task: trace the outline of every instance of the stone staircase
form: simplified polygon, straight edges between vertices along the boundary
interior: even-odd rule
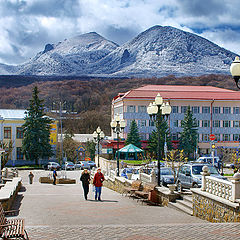
[[[192,194],[190,193],[185,193],[183,194],[182,192],[181,197],[181,198],[176,200],[176,202],[170,202],[168,203],[168,207],[175,209],[179,211],[181,211],[187,214],[192,216],[193,214],[192,196]]]

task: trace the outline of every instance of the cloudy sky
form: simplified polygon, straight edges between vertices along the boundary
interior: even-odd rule
[[[0,0],[0,63],[13,64],[18,64],[26,61],[40,51],[44,49],[45,44],[50,43],[57,43],[65,39],[84,33],[94,31],[108,39],[120,44],[127,42],[141,32],[155,25],[172,26],[190,32],[198,34],[221,46],[240,55],[240,0]]]

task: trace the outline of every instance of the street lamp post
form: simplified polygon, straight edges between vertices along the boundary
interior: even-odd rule
[[[240,89],[239,83],[240,75],[240,60],[238,56],[236,56],[234,61],[232,63],[230,67],[230,71],[233,78],[235,80],[236,86]]]
[[[125,127],[126,127],[126,123],[122,118],[120,121],[120,117],[118,114],[115,119],[110,123],[111,129],[112,127],[113,132],[117,134],[117,151],[119,150],[119,144],[120,138],[119,140],[120,133],[122,133],[123,132]],[[119,153],[117,152],[117,176],[119,176]]]
[[[163,116],[166,116],[167,120],[171,112],[171,107],[168,102],[165,104],[159,92],[156,97],[154,102],[149,104],[147,111],[150,117],[150,119],[154,121],[157,129],[158,142],[157,157],[157,166],[158,170],[157,179],[158,185],[161,186],[161,171],[160,173],[161,167],[160,163],[161,157],[160,137],[160,134],[159,127]],[[166,133],[165,135],[165,142],[164,146],[165,158],[167,153],[167,148]]]
[[[104,133],[98,125],[98,128],[96,130],[95,132],[94,130],[93,137],[97,143],[98,159],[97,166],[100,167],[99,160],[99,150],[100,142],[103,138],[104,140],[105,135]]]

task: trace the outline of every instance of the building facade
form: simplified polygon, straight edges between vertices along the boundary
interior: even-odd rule
[[[197,121],[198,131],[198,146],[203,154],[209,153],[210,149],[210,144],[209,135],[214,134],[216,138],[215,143],[216,147],[239,148],[240,132],[240,92],[224,89],[208,86],[152,85],[146,85],[146,86],[131,90],[125,93],[121,93],[112,100],[112,120],[118,113],[122,119],[126,120],[127,126],[122,137],[126,137],[130,129],[131,120],[136,120],[142,140],[148,140],[150,135],[154,128],[154,124],[147,113],[147,108],[150,102],[153,102],[158,92],[163,98],[164,102],[168,101],[172,108],[172,111],[168,119],[173,142],[178,142],[182,130],[181,123],[189,105],[193,114]]]
[[[24,119],[26,115],[26,110],[12,109],[0,109],[0,140],[4,142],[4,143],[8,143],[11,141],[13,145],[13,148],[12,153],[10,159],[10,165],[14,165],[23,160],[25,160],[25,158],[22,152],[23,129],[22,126],[25,121]],[[50,143],[54,152],[56,152],[57,142],[57,123],[55,120],[51,126],[50,139]]]

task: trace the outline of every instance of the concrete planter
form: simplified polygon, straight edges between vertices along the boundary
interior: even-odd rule
[[[59,184],[76,184],[76,180],[74,179],[70,179],[60,178],[62,179],[57,179],[56,183]]]
[[[53,179],[51,179],[48,177],[40,177],[39,180],[40,183],[44,183],[53,184]]]
[[[61,178],[56,180],[56,184],[76,184],[76,180],[74,179],[69,179]],[[41,183],[53,184],[53,179],[52,179],[48,177],[40,177],[39,180],[40,184]]]

